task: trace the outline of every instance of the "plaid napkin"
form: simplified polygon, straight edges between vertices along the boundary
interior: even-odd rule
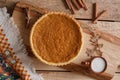
[[[44,79],[40,76],[42,75],[40,75],[35,72],[34,65],[29,65],[32,64],[33,61],[32,60],[28,55],[27,57],[27,52],[25,46],[24,47],[23,41],[21,37],[20,33],[18,29],[14,23],[13,18],[9,16],[8,12],[7,14],[7,9],[5,8],[0,8],[0,23],[1,27],[3,30],[3,34],[7,35],[5,36],[8,40],[9,44],[10,42],[10,47],[13,48],[14,53],[15,51],[15,56],[17,56],[20,60],[21,61],[23,66],[24,66],[25,70],[27,70],[28,74],[30,75],[30,79],[25,78],[24,80],[42,80]],[[2,55],[0,53],[0,80],[22,80],[20,79],[19,79],[22,75],[19,76],[14,70],[15,69],[13,69],[6,63],[5,62]],[[21,73],[25,74],[24,72]]]

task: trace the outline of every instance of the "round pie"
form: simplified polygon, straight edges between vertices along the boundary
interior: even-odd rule
[[[46,64],[59,66],[60,65],[64,65],[68,64],[76,58],[79,53],[80,49],[81,51],[82,41],[82,31],[79,24],[77,22],[74,18],[69,15],[65,13],[56,12],[52,12],[47,14],[46,14],[41,17],[41,18],[37,20],[33,26],[32,30],[31,31],[30,38],[30,42],[32,50],[36,57]]]

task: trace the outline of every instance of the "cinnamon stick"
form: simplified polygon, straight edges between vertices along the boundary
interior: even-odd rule
[[[88,10],[88,8],[84,0],[81,0],[84,6],[83,8],[86,10]]]
[[[98,17],[97,16],[97,13],[98,7],[97,3],[94,4],[94,11],[95,9],[94,13],[95,11],[94,18]]]
[[[97,11],[98,7],[97,3],[94,3],[93,6],[93,19],[94,21],[97,16],[97,13],[98,9]],[[97,22],[96,21],[96,23],[97,23]]]
[[[105,10],[103,10],[95,19],[93,22],[93,23],[97,23],[95,22],[99,20],[98,19],[107,11]]]
[[[65,0],[65,1],[67,5],[68,9],[71,9],[71,7],[68,0]]]
[[[72,13],[73,14],[75,14],[75,10],[70,1],[71,0],[65,0],[68,7]]]
[[[71,1],[78,11],[80,8],[80,7],[77,1],[78,0],[71,0]]]
[[[83,9],[84,7],[84,5],[82,1],[80,0],[78,0],[78,2]]]
[[[72,13],[75,14],[75,10],[71,3],[70,4]]]

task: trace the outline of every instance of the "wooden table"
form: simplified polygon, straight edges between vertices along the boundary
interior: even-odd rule
[[[87,24],[92,27],[94,27],[105,32],[107,32],[118,37],[120,37],[120,8],[119,10],[120,6],[120,0],[85,0],[87,5],[88,5],[88,9],[89,10],[85,11],[82,9],[81,8],[78,12],[77,10],[75,15],[72,15],[79,21],[85,22]],[[37,60],[33,58],[34,62],[35,62],[34,64],[36,67],[37,72],[42,74],[41,75],[44,77],[45,80],[95,80],[95,79],[88,77],[80,73],[76,73],[65,70],[57,67],[49,66],[45,64],[42,63],[38,64],[37,63],[38,61]],[[49,9],[53,11],[62,11],[70,13],[71,12],[67,9],[66,8],[63,1],[65,0],[27,0],[28,1],[29,1],[33,4],[37,6]],[[107,13],[103,16],[100,19],[97,23],[98,24],[92,24],[91,22],[92,18],[92,14],[93,10],[92,12],[93,6],[92,8],[93,3],[94,3],[97,2],[98,4],[98,9],[99,7],[98,11],[100,12],[105,9],[106,11],[107,9]],[[7,0],[6,3],[9,10],[10,13],[13,5],[14,7],[15,2],[20,0]],[[118,70],[117,70],[115,75],[113,79],[111,80],[119,80],[120,78],[120,69],[118,66]],[[22,0],[22,1],[26,1],[26,0]]]

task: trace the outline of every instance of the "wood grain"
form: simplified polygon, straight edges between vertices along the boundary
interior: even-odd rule
[[[37,72],[39,73],[42,75],[45,80],[96,80],[96,79],[89,77],[86,76],[80,73],[68,72],[43,72],[41,73],[42,72]],[[120,75],[114,75],[114,78],[111,80],[119,80],[120,79]],[[73,76],[70,76],[71,75]]]
[[[93,7],[92,9],[93,5],[93,3],[97,3],[99,5],[98,10],[100,12],[104,10],[107,10],[107,14],[106,12],[107,15],[105,15],[99,19],[101,20],[116,21],[120,21],[120,8],[119,10],[120,4],[120,0],[101,0],[103,1],[99,0],[85,0],[85,1],[88,6],[88,10],[86,11],[82,9],[76,12],[76,14],[72,15],[76,18],[83,19],[92,19],[93,9],[92,11]],[[32,4],[36,6],[49,9],[53,11],[59,11],[66,12],[70,13],[70,12],[69,10],[65,8],[65,3],[64,5],[63,0],[33,0],[35,1],[31,0],[20,0],[22,1],[28,2],[28,1]],[[14,4],[12,3],[18,2],[16,1],[20,1],[19,0],[15,1],[17,0],[7,0],[7,5],[9,5],[8,8],[10,10],[9,13],[11,10],[12,8],[13,10],[12,6],[14,6]],[[11,7],[11,8],[10,9],[10,5],[12,5]]]
[[[80,73],[70,72],[43,72],[41,73],[39,72],[43,77],[45,80],[96,80],[96,79],[89,77],[86,76]],[[71,75],[73,76],[70,76]]]
[[[107,16],[105,14],[105,17],[101,17],[101,20],[118,21],[120,21],[120,9],[118,9],[120,6],[120,0],[86,0],[88,7],[88,11],[86,12],[82,9],[75,14],[74,17],[81,19],[92,19],[92,13],[91,8],[92,10],[92,5],[90,4],[97,2],[99,6],[100,4],[99,11],[103,11],[101,10],[105,9],[109,10],[109,12]],[[75,73],[71,72],[59,72],[59,71],[63,71],[65,70],[57,67],[52,66],[48,66],[36,60],[35,61],[36,63],[32,65],[36,65],[36,69],[38,70],[48,70],[46,69],[50,70],[52,69],[53,71],[48,71],[50,72],[43,71],[42,74],[42,75],[45,79],[46,80],[82,80],[80,79],[85,80],[95,80],[95,79],[85,76],[82,74]],[[108,22],[98,21],[98,23],[94,25],[95,24],[91,24],[91,21],[85,20],[78,20],[86,23],[89,25],[89,26],[97,28],[97,29],[102,31],[105,32],[109,33],[115,36],[120,37],[120,26],[119,28],[120,23],[118,22]],[[37,6],[50,9],[50,10],[57,11],[67,12],[70,13],[70,11],[66,9],[65,8],[63,3],[62,0],[20,0],[23,1],[29,1],[36,6]],[[7,0],[9,5],[9,9],[13,9],[11,8],[10,7],[13,6],[13,2],[16,2],[16,0]],[[118,80],[120,79],[120,75],[119,74],[115,74],[113,79],[111,80]],[[25,43],[27,42],[29,45],[28,39],[24,40],[26,41]],[[115,70],[118,72],[120,72],[120,69],[117,69],[119,70]],[[27,30],[27,32],[24,33],[29,33],[29,30]],[[58,70],[58,72],[53,72],[55,70],[56,71]],[[28,35],[24,35],[26,36],[24,37],[28,37]],[[24,26],[24,24],[20,25],[23,26]],[[18,13],[22,15],[24,14]],[[24,32],[24,31],[25,30],[21,31],[22,32]],[[18,17],[21,18],[21,16]],[[23,33],[21,33],[21,34],[25,34]],[[39,66],[38,64],[39,62]]]
[[[108,10],[107,11],[106,15],[103,16],[99,19],[101,20],[120,21],[120,12],[119,14],[120,10],[118,7],[120,7],[120,1],[117,0],[117,2],[113,2],[113,0],[105,0],[101,1],[95,0],[89,1],[91,0],[86,0],[86,4],[88,5],[88,10],[86,11],[82,9],[76,12],[76,14],[72,15],[76,18],[85,19],[92,19],[92,15],[93,13],[92,9],[93,5],[94,2],[98,2],[99,7],[98,8],[99,13],[100,12],[104,10]],[[29,0],[30,2],[37,6],[50,9],[51,10],[56,11],[69,12],[70,14],[70,11],[66,9],[63,2],[61,1],[63,0],[34,0],[34,2],[31,0]]]
[[[112,22],[102,21],[98,21],[97,24],[92,24],[91,21],[87,20],[77,20],[80,22],[84,22],[85,23],[90,27],[94,28],[103,32],[105,32],[117,37],[120,38],[120,25],[119,27],[120,23],[120,22]]]
[[[77,72],[80,72],[88,76],[90,76],[96,79],[101,80],[111,80],[113,76],[113,75],[107,73],[97,74],[96,74],[89,70],[77,64],[72,63],[64,66],[61,66],[62,68],[70,70]]]
[[[18,7],[22,8],[26,9],[24,8],[29,9],[35,11],[36,11],[42,14],[47,14],[45,13],[51,12],[47,9],[43,8],[36,7],[38,6],[28,5],[31,3],[27,4],[29,3],[20,2],[15,5]]]
[[[117,52],[119,52],[120,47],[116,45],[106,41],[102,39],[102,40],[100,40],[101,43],[104,43],[105,45],[104,45],[105,47],[102,49],[104,53],[104,56],[107,59],[108,62],[110,62],[111,61],[111,59],[113,59],[112,62],[108,64],[109,67],[107,68],[106,73],[114,74],[119,63],[116,63],[116,61],[119,61],[120,57],[119,56],[115,56],[117,54]],[[73,63],[80,64],[80,62],[89,58],[84,58],[86,55],[85,55],[85,50],[89,43],[89,38],[91,37],[89,35],[84,34],[86,40],[85,41],[87,42],[84,45],[87,45],[87,46],[84,46],[84,48],[83,47],[82,54],[79,57],[78,59],[75,60]],[[18,22],[15,23],[19,23],[19,29],[22,29],[20,31],[22,31],[22,34],[23,34],[24,40],[25,42],[27,42],[27,45],[29,45],[28,40],[29,40],[29,30],[28,33],[26,34],[26,30],[24,29],[24,23],[22,23],[23,26],[21,26],[21,22],[25,20],[18,20],[22,18],[18,18],[17,17],[13,19],[17,19],[15,21],[18,21]],[[22,17],[22,15],[24,15],[23,13],[20,12],[17,13],[14,12],[14,16],[13,17],[17,16],[18,15]],[[39,66],[41,66],[40,64],[39,66],[37,65],[38,63],[35,64],[36,65],[36,68],[37,70],[40,70],[41,68]],[[84,25],[84,24],[80,23],[81,26],[85,26],[83,28],[85,27],[86,28],[86,27],[90,27],[88,25]],[[54,67],[52,69],[55,71],[54,69],[56,69],[56,70],[61,70],[61,69],[57,69]],[[46,69],[50,69],[50,67],[47,68],[44,68],[45,71]],[[107,47],[108,45],[112,45],[112,47],[111,46]],[[111,53],[114,53],[114,55],[112,55]],[[112,38],[110,38],[110,41]],[[19,21],[21,21],[20,23]],[[27,35],[25,36],[25,34]],[[26,38],[28,38],[28,40]],[[27,41],[25,41],[26,39]],[[109,50],[108,52],[107,50]],[[115,51],[117,51],[116,53]],[[45,65],[43,67],[45,67]],[[46,67],[48,66],[46,65]],[[25,37],[28,36],[28,37]],[[112,40],[112,41],[114,41]],[[113,65],[113,64],[115,64]],[[24,30],[23,29],[24,29]],[[29,29],[30,30],[30,29]],[[108,37],[107,37],[108,38]],[[84,54],[83,53],[84,53]],[[111,56],[112,55],[112,56]],[[81,57],[82,56],[82,57]],[[84,57],[83,57],[84,56]],[[43,69],[42,69],[43,70]],[[112,69],[112,70],[111,70]]]

